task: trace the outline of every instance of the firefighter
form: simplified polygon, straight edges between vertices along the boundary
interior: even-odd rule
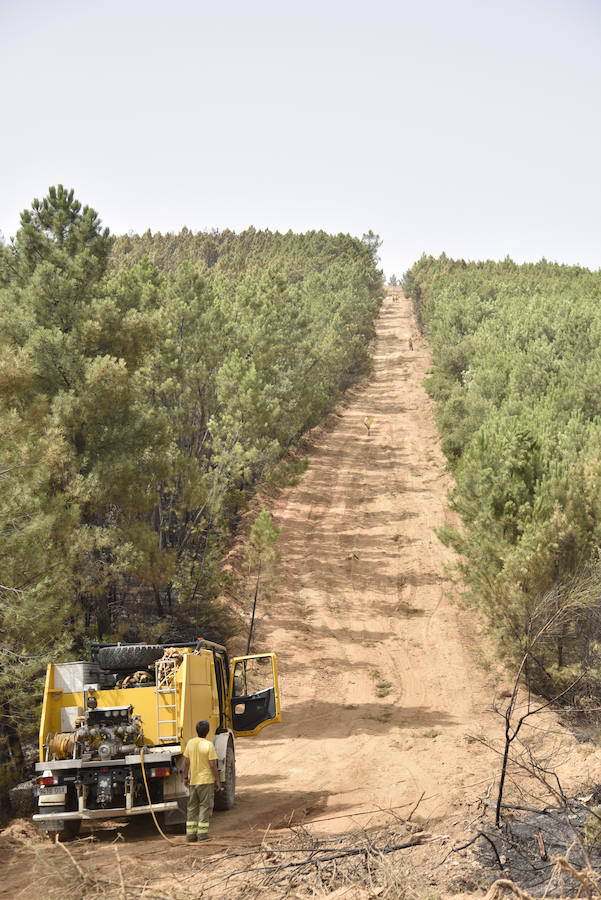
[[[210,840],[209,831],[209,822],[213,811],[214,791],[221,789],[219,775],[216,762],[217,756],[214,745],[211,741],[206,739],[210,729],[209,721],[201,720],[196,725],[197,737],[189,740],[184,751],[184,774],[185,784],[189,789],[186,830],[187,842],[205,841]]]

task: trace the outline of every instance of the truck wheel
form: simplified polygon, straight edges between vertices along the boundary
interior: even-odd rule
[[[233,746],[230,741],[227,746],[225,769],[225,781],[222,786],[222,790],[216,793],[214,802],[215,808],[220,811],[229,810],[234,806],[235,796],[235,784],[236,780],[235,769],[235,758]]]
[[[58,841],[62,842],[74,839],[78,836],[81,828],[81,819],[71,819],[65,821],[65,828],[59,831],[48,831],[47,833],[49,838],[53,841],[58,837]]]
[[[151,665],[163,656],[163,646],[159,645],[133,644],[99,648],[98,653],[98,663],[103,669],[113,672],[142,668]]]

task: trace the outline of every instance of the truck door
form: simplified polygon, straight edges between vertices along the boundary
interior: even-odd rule
[[[256,654],[250,656],[233,658],[232,663],[229,690],[229,696],[233,731],[236,736],[247,736],[256,734],[264,727],[281,721],[277,667],[275,654]]]

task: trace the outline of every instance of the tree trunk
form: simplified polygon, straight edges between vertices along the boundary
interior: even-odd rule
[[[9,703],[5,700],[0,702],[1,715],[0,722],[0,822],[8,821],[12,812],[9,790],[15,784],[22,779],[25,765],[25,761],[18,732],[11,719],[11,713]]]

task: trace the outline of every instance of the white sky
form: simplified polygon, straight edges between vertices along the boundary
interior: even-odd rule
[[[3,86],[0,146],[0,228],[7,239],[17,231],[20,211],[58,182],[75,189],[76,197],[95,208],[112,232],[243,227],[361,233],[371,228],[383,238],[382,263],[386,273],[399,275],[424,252],[468,258],[550,259],[601,268],[601,0],[344,0],[55,0],[0,0],[0,75]]]

